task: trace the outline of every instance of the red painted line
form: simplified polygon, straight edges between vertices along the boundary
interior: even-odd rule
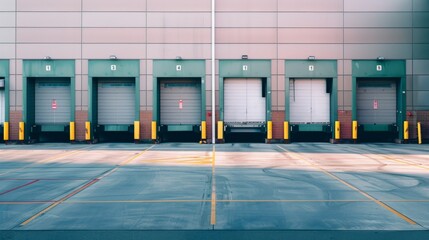
[[[0,193],[0,195],[3,195],[14,191],[19,189],[30,185],[39,181],[40,180],[34,180],[32,181],[27,183],[23,185],[18,186],[14,188],[8,190]]]

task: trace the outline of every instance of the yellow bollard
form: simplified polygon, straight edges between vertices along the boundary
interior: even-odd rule
[[[24,133],[25,131],[24,126],[25,128],[25,123],[23,122],[19,122],[19,140],[22,141],[23,141],[25,137]]]
[[[352,124],[352,138],[353,140],[357,140],[358,136],[358,125],[357,121],[353,121]]]
[[[201,124],[201,138],[202,140],[206,140],[207,139],[206,132],[207,128],[206,130],[206,121],[202,121]]]
[[[419,122],[418,121],[417,126],[418,141],[418,144],[422,144],[422,140],[421,127],[421,123]]]
[[[218,140],[223,140],[223,132],[224,130],[223,127],[224,129],[223,125],[223,121],[218,121],[218,130],[217,128],[218,132]]]
[[[134,121],[134,140],[140,140],[140,121]]]
[[[335,121],[335,140],[339,140],[340,138],[340,121]]]
[[[70,122],[70,134],[69,132],[70,141],[74,141],[75,139],[75,122]]]
[[[284,124],[284,140],[289,140],[289,122],[285,121]]]
[[[9,122],[4,122],[4,128],[3,139],[4,141],[8,141],[9,139]]]
[[[404,133],[403,133],[404,135],[404,140],[408,140],[409,138],[409,123],[408,121],[404,121],[404,131],[403,129]]]
[[[91,123],[88,121],[86,121],[85,124],[85,140],[89,141],[90,139],[91,141]]]
[[[154,142],[157,138],[157,123],[156,121],[152,121],[151,128],[151,137],[153,141],[154,139]]]
[[[267,139],[270,140],[272,139],[272,131],[273,125],[272,121],[268,121],[267,124]]]

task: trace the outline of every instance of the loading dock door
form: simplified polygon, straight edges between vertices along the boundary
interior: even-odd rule
[[[201,87],[200,78],[198,81],[194,80],[175,79],[173,80],[160,80],[160,121],[161,125],[199,125],[201,122]]]
[[[135,78],[131,78],[127,79],[98,79],[98,124],[104,125],[113,124],[133,124],[135,117]]]
[[[358,80],[357,85],[357,121],[361,124],[396,124],[396,108],[397,103],[396,98],[396,85],[395,81],[391,80],[376,80],[367,79],[363,80]]]
[[[71,122],[70,121],[71,112],[70,114],[71,103],[70,82],[70,78],[58,79],[36,79],[35,86],[35,124],[58,124]]]
[[[263,85],[263,79],[249,79],[244,78],[242,79],[225,79],[224,84],[224,122],[229,123],[259,122],[266,122],[266,100]]]
[[[326,79],[292,79],[290,82],[290,122],[295,124],[320,123],[326,124],[330,122],[330,95],[327,91],[327,83]]]

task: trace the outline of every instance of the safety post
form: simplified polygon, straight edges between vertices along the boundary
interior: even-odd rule
[[[69,135],[70,141],[74,141],[75,139],[75,122],[70,122],[70,131]]]
[[[286,121],[284,123],[284,140],[285,142],[289,141],[289,123],[290,122]]]
[[[140,140],[140,121],[134,121],[134,140],[136,141]]]
[[[422,140],[421,127],[421,122],[418,122],[417,125],[418,142],[418,144],[422,144]]]
[[[157,123],[156,121],[152,121],[151,128],[151,139],[154,141],[156,141],[157,137]]]
[[[202,121],[201,124],[201,140],[205,141],[207,138],[207,132],[206,125],[206,121]]]
[[[218,127],[217,125],[218,129],[218,140],[223,140],[224,136],[223,137],[223,132],[224,128],[223,121],[218,121]]]
[[[8,141],[9,139],[9,122],[4,122],[4,128],[3,139],[4,141]]]
[[[85,139],[86,141],[90,141],[91,139],[91,123],[88,121],[86,121],[85,124]]]
[[[268,121],[267,124],[267,139],[270,140],[272,139],[272,135],[273,125],[272,121]]]
[[[404,130],[402,131],[404,131],[403,136],[404,134],[404,141],[407,142],[409,138],[409,123],[408,121],[404,121],[403,126],[404,126]]]
[[[353,140],[357,140],[358,136],[358,123],[357,121],[353,121],[352,124],[352,138]]]
[[[24,122],[19,122],[19,139],[20,141],[24,141],[25,135],[24,136],[25,128],[24,130],[25,124]]]
[[[339,140],[340,138],[340,121],[335,121],[335,140]]]

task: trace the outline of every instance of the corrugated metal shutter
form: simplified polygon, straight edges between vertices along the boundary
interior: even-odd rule
[[[71,114],[70,112],[71,104],[70,81],[69,79],[36,79],[35,86],[35,124],[45,124],[66,123],[70,122],[70,118]]]
[[[99,79],[98,84],[98,124],[133,124],[135,117],[135,81],[134,77],[129,79]]]
[[[357,119],[359,123],[364,124],[392,124],[396,123],[396,84],[394,81],[378,80],[374,80],[370,81],[366,80],[362,80],[357,82]]]
[[[326,92],[327,87],[326,79],[292,79],[290,82],[290,123],[330,123],[330,94]]]
[[[228,123],[236,122],[266,122],[266,99],[263,95],[263,88],[262,79],[225,79],[224,84],[224,121]]]
[[[0,89],[0,124],[3,124],[5,120],[5,93],[4,89]]]
[[[201,122],[201,85],[200,81],[188,80],[181,80],[164,80],[160,81],[160,122],[162,125],[179,124],[186,124],[199,125]]]

